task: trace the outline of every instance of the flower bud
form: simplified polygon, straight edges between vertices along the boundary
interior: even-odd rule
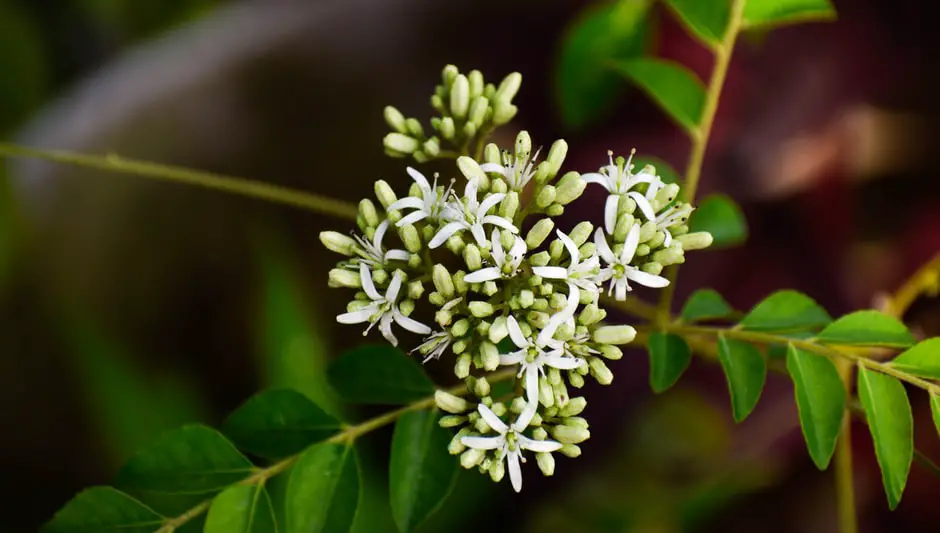
[[[394,192],[387,182],[383,180],[376,180],[374,188],[376,196],[382,206],[387,209],[389,205],[395,202],[397,198]]]
[[[504,403],[500,402],[494,402],[490,405],[491,411],[499,417],[503,417],[507,413],[507,409]]]
[[[550,383],[545,379],[539,378],[538,398],[540,403],[546,407],[552,407],[554,404],[554,392]]]
[[[469,270],[474,271],[479,270],[482,266],[482,257],[479,248],[474,244],[472,243],[465,246],[462,254]]]
[[[517,72],[513,72],[505,77],[500,84],[496,91],[493,99],[499,102],[509,103],[516,95],[521,85],[522,79],[522,75]]]
[[[443,99],[440,94],[433,94],[430,99],[430,103],[433,109],[439,113],[445,113],[445,108],[444,104]],[[440,131],[440,117],[431,117],[431,123],[435,130]]]
[[[551,259],[556,260],[560,260],[565,249],[563,243],[559,240],[554,240],[549,246],[549,252]]]
[[[508,329],[506,317],[501,315],[494,319],[489,329],[488,336],[490,342],[497,344],[508,336]]]
[[[564,213],[565,207],[558,203],[554,203],[544,210],[545,214],[552,217],[556,217],[560,216]]]
[[[650,246],[645,243],[643,244],[639,244],[636,249],[635,253],[635,257],[643,257],[647,256],[650,252]]]
[[[484,162],[489,163],[495,163],[500,164],[502,163],[500,150],[496,144],[492,143],[488,143],[485,147],[484,152]]]
[[[435,136],[425,141],[425,142],[422,146],[422,151],[430,158],[434,158],[438,156],[440,152],[440,145],[439,141]]]
[[[574,387],[579,389],[583,387],[585,383],[584,379],[582,375],[576,371],[569,371],[568,376],[568,381],[570,385]]]
[[[470,98],[476,98],[482,95],[484,90],[484,81],[483,74],[478,70],[472,70],[468,75]]]
[[[588,429],[589,427],[587,420],[582,417],[576,416],[564,417],[563,424],[567,426]]]
[[[470,97],[470,91],[469,82],[466,76],[459,74],[454,79],[450,91],[450,111],[452,116],[459,120],[465,118],[469,109]]]
[[[339,268],[335,268],[329,271],[328,286],[332,288],[344,287],[351,288],[361,288],[361,278],[358,272]]]
[[[509,221],[512,221],[520,204],[519,199],[519,194],[515,191],[509,191],[499,205],[499,216]],[[502,235],[511,235],[510,233],[503,231]]]
[[[410,299],[405,299],[399,304],[399,308],[400,312],[406,316],[408,316],[414,311],[415,305],[414,300]]]
[[[713,243],[713,236],[708,232],[696,232],[676,237],[675,240],[679,242],[684,250],[698,250],[708,248]]]
[[[424,132],[423,128],[421,124],[418,120],[413,118],[406,119],[406,127],[408,131],[414,139],[419,139],[424,137]]]
[[[647,221],[640,226],[639,242],[645,243],[651,239],[657,230],[656,224],[652,221]]]
[[[458,357],[456,362],[454,371],[455,375],[458,379],[462,379],[466,378],[469,374],[472,359],[470,355],[465,353]]]
[[[489,102],[487,98],[481,95],[474,97],[470,107],[468,118],[468,121],[474,124],[479,129],[483,124],[486,118],[486,114],[489,108]]]
[[[505,468],[504,461],[493,461],[487,470],[493,482],[500,482],[504,478],[505,474]]]
[[[561,310],[565,308],[567,304],[567,295],[560,293],[555,293],[551,295],[550,305],[552,308],[557,310]]]
[[[491,193],[508,193],[508,185],[504,180],[498,179],[492,181],[491,186]]]
[[[462,337],[469,331],[470,323],[467,319],[463,318],[454,323],[449,332],[455,337]]]
[[[503,100],[497,100],[493,102],[493,110],[492,123],[496,126],[501,126],[511,121],[518,111],[518,107]]]
[[[473,316],[479,318],[483,318],[492,315],[494,311],[492,304],[482,301],[469,302],[468,306],[470,311]]]
[[[435,404],[443,411],[453,414],[461,414],[471,409],[471,404],[462,398],[441,390],[437,390],[434,396]]]
[[[520,291],[518,298],[519,303],[522,308],[527,308],[532,306],[535,300],[534,293],[530,290],[524,289]]]
[[[545,312],[534,310],[530,310],[526,315],[526,320],[532,325],[540,329],[544,328],[548,325],[550,318],[549,314]],[[534,303],[529,307],[534,307]]]
[[[576,458],[581,455],[581,451],[580,447],[574,444],[564,444],[559,452],[569,458]]]
[[[466,122],[463,127],[462,130],[464,137],[469,138],[473,137],[477,133],[477,128],[475,124],[471,122]]]
[[[440,427],[447,428],[458,427],[462,425],[467,421],[467,417],[463,416],[453,415],[447,415],[442,417],[439,421]]]
[[[613,345],[600,345],[600,351],[602,356],[610,360],[618,360],[622,358],[623,354],[622,350],[618,347]]]
[[[379,225],[380,221],[374,204],[368,199],[362,199],[359,204],[359,214],[363,219],[363,220],[368,227],[375,227]]]
[[[493,280],[489,280],[484,282],[482,290],[482,293],[487,296],[492,296],[499,292],[499,288]]]
[[[548,207],[554,202],[556,195],[556,190],[554,186],[549,185],[545,185],[541,190],[536,198],[535,202],[538,207],[543,209]]]
[[[477,380],[473,388],[473,392],[476,396],[481,397],[489,396],[491,391],[490,385],[484,376]]]
[[[480,353],[484,369],[488,371],[493,371],[500,365],[500,356],[499,351],[496,345],[487,341],[483,341],[480,346]]]
[[[621,195],[619,200],[618,205],[617,215],[618,217],[624,214],[634,214],[637,208],[636,202],[631,198],[627,196]]]
[[[656,262],[649,262],[642,265],[641,268],[642,271],[653,275],[660,275],[663,269],[663,264]]]
[[[354,250],[356,246],[356,241],[350,237],[334,231],[322,231],[319,235],[322,244],[328,249],[332,251],[343,255],[350,256],[354,255]]]
[[[596,251],[596,244],[592,242],[585,242],[579,249],[579,256],[586,258],[595,255]]]
[[[432,280],[436,289],[444,298],[449,299],[454,293],[454,285],[451,276],[447,270],[446,267],[440,264],[435,264],[432,271]]]
[[[562,205],[566,205],[580,197],[584,191],[587,184],[580,176],[577,172],[572,171],[565,174],[557,184],[556,196],[555,201]]]
[[[596,357],[591,359],[589,365],[591,374],[600,385],[609,385],[613,379],[612,373],[603,361],[602,359]]]
[[[476,181],[479,185],[479,183],[487,180],[485,173],[482,170],[479,164],[473,159],[467,156],[460,156],[457,160],[457,165],[462,174],[470,181]]]
[[[551,430],[551,434],[554,438],[554,439],[563,444],[578,444],[590,438],[590,432],[587,428],[576,427],[565,425],[556,425]]]
[[[636,337],[636,331],[633,327],[626,325],[618,325],[616,326],[603,326],[596,329],[593,333],[592,338],[596,343],[605,344],[625,344],[630,342]]]
[[[673,201],[677,196],[680,189],[679,184],[671,183],[666,185],[656,193],[653,199],[654,208],[659,211]]]
[[[451,440],[448,446],[448,453],[452,455],[457,455],[463,452],[466,448],[461,441],[462,437],[469,435],[470,429],[465,427],[459,430],[456,434]]]
[[[590,237],[593,230],[593,225],[587,221],[582,221],[575,226],[567,236],[575,243],[576,246],[582,246],[588,239]]]
[[[542,244],[545,239],[551,232],[554,227],[554,222],[549,218],[543,218],[536,223],[528,232],[525,239],[527,247],[530,249],[536,248]]]
[[[549,253],[545,251],[542,251],[529,256],[529,261],[530,265],[535,266],[546,266],[551,259]]]
[[[521,130],[517,135],[515,143],[515,158],[518,160],[527,160],[531,152],[532,146],[531,138],[529,134],[526,130]]]
[[[568,402],[564,407],[560,409],[559,414],[562,417],[569,417],[581,414],[586,406],[586,399],[583,397],[578,397],[574,398],[570,398]]]
[[[448,116],[449,117],[442,117],[439,130],[443,138],[447,140],[453,140],[456,134],[456,127],[453,118]]]
[[[383,140],[383,144],[386,149],[396,153],[405,154],[411,154],[420,148],[420,144],[419,141],[411,137],[401,133],[388,133]]]
[[[459,71],[457,67],[453,65],[446,65],[442,71],[442,81],[444,86],[450,86],[458,75]]]
[[[566,385],[563,381],[556,384],[552,384],[553,393],[554,399],[554,404],[557,408],[562,409],[566,406],[569,401],[569,396]]]
[[[482,461],[485,455],[485,451],[477,448],[469,448],[460,455],[460,463],[463,468],[468,469],[475,467]]]
[[[461,294],[465,294],[469,289],[469,284],[463,280],[466,273],[461,270],[456,273],[452,277],[453,283],[457,293]]]
[[[539,452],[536,455],[536,460],[539,468],[545,476],[552,476],[555,468],[555,460],[551,453]]]
[[[406,133],[405,118],[394,106],[385,106],[383,113],[386,122],[388,126],[400,133]]]

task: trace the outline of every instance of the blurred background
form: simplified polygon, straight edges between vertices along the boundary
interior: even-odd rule
[[[706,77],[712,57],[689,38],[662,5],[645,0],[542,2],[536,0],[453,2],[426,0],[3,0],[0,4],[0,132],[13,142],[182,165],[277,183],[350,200],[367,196],[378,177],[405,188],[404,161],[384,158],[382,106],[393,103],[411,117],[430,115],[428,97],[445,63],[480,69],[493,81],[516,69],[524,74],[517,128],[528,128],[541,146],[563,136],[571,147],[566,168],[600,167],[608,149],[654,156],[682,170],[689,142],[643,95],[603,67],[608,60],[649,52],[681,61]],[[216,425],[252,393],[267,386],[294,386],[333,412],[355,419],[375,413],[339,405],[322,376],[329,358],[364,341],[356,328],[336,328],[333,318],[345,305],[327,293],[326,273],[335,259],[318,244],[318,231],[347,228],[345,222],[221,193],[27,160],[0,163],[0,532],[32,532],[83,486],[107,483],[130,453],[162,432],[189,421]],[[751,232],[744,247],[692,254],[682,270],[677,303],[695,288],[712,286],[743,310],[779,287],[806,291],[834,314],[871,305],[940,250],[940,177],[928,158],[937,146],[938,40],[922,3],[915,0],[836,0],[839,20],[743,36],[735,53],[706,159],[701,194],[722,190],[742,204]],[[646,354],[636,349],[612,366],[617,379],[610,388],[589,387],[592,436],[578,462],[561,459],[553,479],[532,475],[520,497],[474,473],[462,473],[455,493],[423,531],[658,532],[835,531],[833,473],[818,473],[804,449],[788,378],[774,374],[755,413],[743,425],[733,425],[723,375],[709,363],[697,360],[677,387],[660,396],[648,391]],[[889,514],[865,425],[857,424],[854,439],[859,514],[863,532],[926,530],[940,518],[934,495],[940,481],[915,464],[901,508]],[[355,531],[392,532],[386,477],[389,429],[364,440],[365,495]],[[940,335],[940,305],[925,296],[904,317],[919,335]],[[919,449],[940,459],[940,442],[931,427],[925,399],[913,393]],[[581,212],[567,213],[569,220],[588,218],[603,201],[599,196]],[[449,363],[429,363],[427,371],[446,381]]]

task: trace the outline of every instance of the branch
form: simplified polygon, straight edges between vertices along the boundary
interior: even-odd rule
[[[924,293],[935,293],[940,285],[940,254],[937,254],[902,284],[902,285],[893,295],[889,297],[885,307],[884,312],[901,319],[916,299]]]
[[[4,143],[0,143],[0,157],[40,159],[56,163],[105,171],[128,174],[159,180],[189,184],[215,190],[297,207],[317,213],[355,221],[357,214],[356,206],[337,199],[261,182],[184,168],[122,158],[116,155],[94,156],[56,150],[44,150]]]

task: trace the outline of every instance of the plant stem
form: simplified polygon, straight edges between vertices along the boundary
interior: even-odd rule
[[[847,407],[844,412],[835,454],[835,476],[839,531],[843,533],[857,533],[858,529],[853,474],[853,465],[851,435],[851,410]],[[836,364],[848,394],[851,398],[853,370],[854,366],[849,360],[839,360]]]
[[[57,163],[106,171],[129,174],[158,180],[182,183],[297,207],[317,213],[351,220],[355,220],[357,215],[356,206],[337,199],[261,182],[184,168],[122,158],[116,155],[94,156],[59,150],[44,150],[4,143],[0,143],[0,156],[9,158],[18,157],[40,159]]]
[[[717,111],[718,105],[737,37],[740,32],[746,0],[733,0],[730,17],[723,39],[714,47],[715,61],[707,88],[701,121],[697,129],[692,132],[692,144],[682,189],[685,200],[689,202],[694,201],[713,122]],[[662,292],[659,302],[659,325],[666,324],[675,290],[678,271],[678,264],[667,268],[666,276],[671,282]]]
[[[905,281],[889,300],[888,307],[884,312],[901,319],[916,299],[922,294],[937,291],[940,284],[940,254],[938,254],[918,269],[918,271]]]
[[[383,414],[358,424],[347,427],[322,443],[337,443],[351,444],[356,438],[393,422],[408,412],[424,410],[433,407],[436,403],[432,395],[395,410]],[[240,481],[238,485],[256,485],[264,482],[288,469],[298,461],[304,452],[300,452],[277,462],[267,467],[255,470],[251,475]],[[171,533],[177,528],[188,522],[208,510],[212,503],[213,497],[202,502],[178,516],[167,519],[156,533]],[[516,376],[516,370],[509,369],[489,374],[486,379],[491,383],[496,383]],[[460,396],[468,393],[465,385],[461,384],[444,390],[452,394]]]

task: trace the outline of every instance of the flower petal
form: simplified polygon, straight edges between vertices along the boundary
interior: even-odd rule
[[[396,323],[397,323],[402,327],[407,330],[418,334],[425,335],[431,332],[431,328],[409,317],[404,315],[401,311],[396,308],[393,312],[392,315]]]
[[[491,240],[492,246],[491,252],[496,265],[501,268],[505,261],[505,252],[501,243],[499,230],[494,228],[492,234]]]
[[[419,209],[405,216],[396,223],[396,226],[399,227],[404,226],[408,224],[413,224],[428,217],[430,215],[424,211]]]
[[[569,268],[574,268],[578,265],[580,254],[578,247],[568,235],[559,230],[556,230],[556,234],[563,243],[571,258],[571,262]]]
[[[627,282],[627,278],[621,278],[612,283],[615,290],[615,300],[622,301],[626,300],[626,293],[630,288]]]
[[[524,257],[527,250],[527,246],[524,240],[520,237],[516,237],[512,246],[509,252],[510,258],[513,264],[517,266],[523,257]]]
[[[397,301],[398,294],[399,294],[402,283],[402,277],[394,273],[393,272],[392,278],[386,291],[385,300],[389,302],[393,302]]]
[[[543,360],[546,365],[563,370],[569,370],[578,368],[584,364],[584,360],[578,358],[566,356],[559,354],[554,355],[547,355],[543,357]]]
[[[597,251],[601,257],[609,264],[613,264],[617,262],[617,260],[607,242],[606,238],[602,229],[598,228],[595,232],[595,242]]]
[[[487,243],[485,234],[481,223],[479,222],[470,226],[470,230],[477,244],[481,249],[486,247],[488,243]]]
[[[509,221],[499,216],[495,215],[487,215],[480,220],[479,224],[491,224],[507,230],[514,234],[519,232],[517,228]]]
[[[451,236],[467,227],[464,222],[455,221],[447,224],[439,230],[428,244],[429,248],[433,249],[438,247],[445,243]]]
[[[397,200],[388,206],[388,211],[393,211],[407,208],[420,209],[424,207],[424,202],[422,199],[414,197],[406,197]],[[400,220],[398,225],[401,225]]]
[[[611,194],[606,200],[604,213],[605,229],[608,234],[613,234],[615,229],[620,196],[616,194]]]
[[[661,276],[650,274],[641,270],[633,268],[629,268],[625,273],[626,277],[646,287],[659,288],[665,287],[669,285],[669,280],[666,278]]]
[[[532,272],[537,275],[543,278],[556,279],[565,279],[568,277],[568,273],[566,269],[562,267],[552,266],[542,266],[538,267],[532,267]]]
[[[598,184],[602,186],[609,191],[611,190],[610,182],[609,178],[605,175],[600,173],[587,173],[580,176],[585,182]]]
[[[506,320],[510,338],[518,348],[527,348],[529,345],[529,341],[524,335],[514,316],[509,315]]]
[[[391,325],[393,318],[392,313],[386,313],[381,316],[379,323],[379,328],[380,332],[387,341],[395,347],[398,343],[397,339],[391,329]]]
[[[360,263],[360,277],[362,286],[368,297],[373,300],[381,300],[382,296],[377,291],[373,282],[371,271],[365,263]]]
[[[425,176],[419,171],[411,167],[407,167],[406,171],[411,177],[419,186],[422,191],[430,191],[431,189],[430,185]]]
[[[369,321],[370,317],[374,314],[376,310],[374,306],[367,306],[356,311],[339,314],[336,318],[338,323],[347,324],[355,324]]]
[[[517,435],[518,443],[521,448],[532,451],[542,453],[547,453],[554,452],[562,448],[562,444],[558,442],[549,440],[538,441],[522,435]]]
[[[487,212],[500,202],[505,197],[505,193],[499,193],[495,194],[492,194],[488,196],[481,202],[476,214],[477,217],[480,218],[487,214]]]
[[[525,382],[525,386],[527,405],[512,426],[518,431],[523,431],[528,425],[536,412],[539,402],[539,371],[537,366],[533,364],[526,367]]]
[[[526,360],[526,354],[525,350],[521,350],[507,354],[500,354],[500,364],[504,366],[513,365],[519,364]]]
[[[519,461],[520,458],[518,450],[514,450],[509,452],[507,459],[509,474],[512,486],[516,493],[521,492],[522,486],[522,478],[521,469]]]
[[[410,255],[407,251],[403,250],[389,250],[385,255],[384,259],[387,261],[391,260],[406,261],[406,262],[410,259]]]
[[[481,170],[486,173],[494,173],[505,174],[506,172],[505,167],[498,163],[484,163],[480,165]]]
[[[372,241],[373,245],[377,250],[382,251],[382,243],[383,239],[388,227],[388,219],[382,221],[376,229],[374,233]]]
[[[623,265],[627,265],[634,257],[639,242],[640,230],[640,224],[634,224],[630,229],[627,236],[622,250],[620,256],[620,261]]]
[[[636,201],[637,205],[641,211],[648,220],[655,220],[655,213],[649,201],[643,195],[636,191],[631,191],[628,195]]]
[[[500,270],[495,267],[486,267],[466,275],[463,279],[468,283],[480,283],[491,280],[499,279],[500,275]]]
[[[499,448],[505,443],[505,438],[501,435],[493,437],[465,436],[461,438],[461,442],[465,447],[484,450],[491,450]]]
[[[508,426],[488,407],[481,402],[478,406],[478,412],[489,427],[498,433],[505,434],[508,430]]]

